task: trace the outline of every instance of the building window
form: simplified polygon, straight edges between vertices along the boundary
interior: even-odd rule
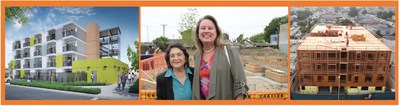
[[[303,81],[304,82],[312,82],[312,76],[306,75],[308,76],[304,76]]]
[[[384,78],[386,78],[382,75],[384,74],[378,74],[377,81],[380,82],[384,82]]]
[[[321,53],[316,53],[316,60],[320,60],[321,58]]]
[[[335,82],[336,78],[336,76],[328,76],[328,82]]]
[[[387,60],[387,54],[383,53],[381,53],[379,59],[382,60]]]
[[[302,58],[306,59],[310,59],[310,57],[309,53],[302,53]]]
[[[333,60],[334,60],[338,57],[336,57],[336,53],[328,53],[328,59]]]
[[[321,64],[316,64],[316,69],[317,71],[321,71],[322,67]]]
[[[304,71],[310,71],[311,66],[309,65],[311,64],[303,64],[303,67]]]
[[[368,53],[368,60],[375,60],[376,56],[376,54],[374,53]]]
[[[382,90],[384,88],[382,87],[376,87],[375,90]]]
[[[340,81],[341,83],[345,83],[346,81],[346,75],[340,75]]]
[[[328,64],[328,70],[332,71],[336,71],[336,64]]]
[[[340,72],[344,73],[345,72],[347,71],[347,64],[340,64]]]
[[[355,76],[354,81],[356,83],[358,83],[359,77],[357,76]]]
[[[347,52],[341,52],[341,59],[347,59]]]
[[[366,84],[367,83],[372,82],[372,74],[366,74],[365,79]]]
[[[323,80],[323,76],[318,76],[318,82],[322,82]]]
[[[367,68],[366,66],[367,71],[373,71],[373,65],[371,64],[367,64]]]
[[[356,60],[361,60],[361,52],[356,52]]]
[[[368,87],[361,87],[361,90],[368,90]]]

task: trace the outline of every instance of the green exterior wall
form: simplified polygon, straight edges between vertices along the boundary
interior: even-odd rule
[[[62,54],[58,55],[56,55],[56,67],[63,67],[64,57],[64,55]]]
[[[34,45],[35,37],[36,36],[32,36],[31,38],[30,36],[30,46],[33,46]]]
[[[86,72],[87,74],[87,82],[92,82],[91,75],[92,72],[95,71],[97,72],[97,82],[116,83],[117,83],[118,78],[118,74],[120,74],[124,73],[128,69],[128,65],[114,58],[102,58],[104,59],[99,59],[81,60],[77,60],[73,61],[72,66],[72,72],[75,73],[82,71]],[[119,66],[119,71],[118,69]]]
[[[25,70],[20,70],[20,78],[24,78],[25,74]]]
[[[16,60],[12,60],[11,63],[11,67],[8,68],[15,69],[16,64]]]

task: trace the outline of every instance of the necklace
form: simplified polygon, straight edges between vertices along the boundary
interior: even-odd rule
[[[215,46],[213,46],[213,48],[209,50],[208,51],[203,48],[204,52],[208,53],[214,50]]]

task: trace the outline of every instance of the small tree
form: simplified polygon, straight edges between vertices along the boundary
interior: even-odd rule
[[[24,14],[27,12],[28,12],[29,9],[31,9],[31,7],[5,7],[5,11],[6,21],[9,21],[16,20],[23,25],[26,23],[27,23],[28,19]],[[15,24],[17,23],[12,22]]]
[[[349,13],[347,14],[351,17],[354,17],[358,15],[358,11],[356,7],[351,7]]]
[[[182,39],[183,44],[190,44],[188,45],[194,44],[194,42],[192,36],[193,36],[192,33],[193,26],[194,28],[196,24],[196,20],[199,15],[197,9],[195,8],[189,8],[185,14],[184,12],[181,16],[181,22],[179,23],[180,27],[179,31],[182,37],[181,41]]]
[[[138,53],[139,55],[138,48],[138,42],[136,39],[134,42],[134,45],[136,49],[136,51],[133,51],[129,45],[128,44],[127,52],[128,60],[131,62],[130,67],[131,71],[133,69],[137,69],[139,68],[138,65],[139,64],[138,59],[139,58]]]
[[[162,50],[160,51],[165,51],[168,45],[167,42],[168,42],[168,38],[162,36],[160,37],[159,37],[154,40],[153,41],[154,44],[160,49]]]

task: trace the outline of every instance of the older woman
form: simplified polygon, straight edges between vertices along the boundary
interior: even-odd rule
[[[189,55],[188,53],[182,45],[178,44],[171,44],[167,49],[167,51],[165,57],[168,66],[168,70],[165,72],[158,75],[156,80],[157,86],[157,99],[160,100],[191,100],[192,98],[192,90],[193,72],[193,68],[189,68],[189,63],[188,61]]]
[[[238,51],[234,50],[227,46],[225,46],[220,42],[223,36],[217,22],[215,18],[209,15],[207,15],[199,20],[196,26],[195,34],[195,38],[196,46],[197,50],[194,56],[195,66],[193,86],[193,99],[214,100],[242,100],[246,97],[248,89],[245,76],[244,71]]]

